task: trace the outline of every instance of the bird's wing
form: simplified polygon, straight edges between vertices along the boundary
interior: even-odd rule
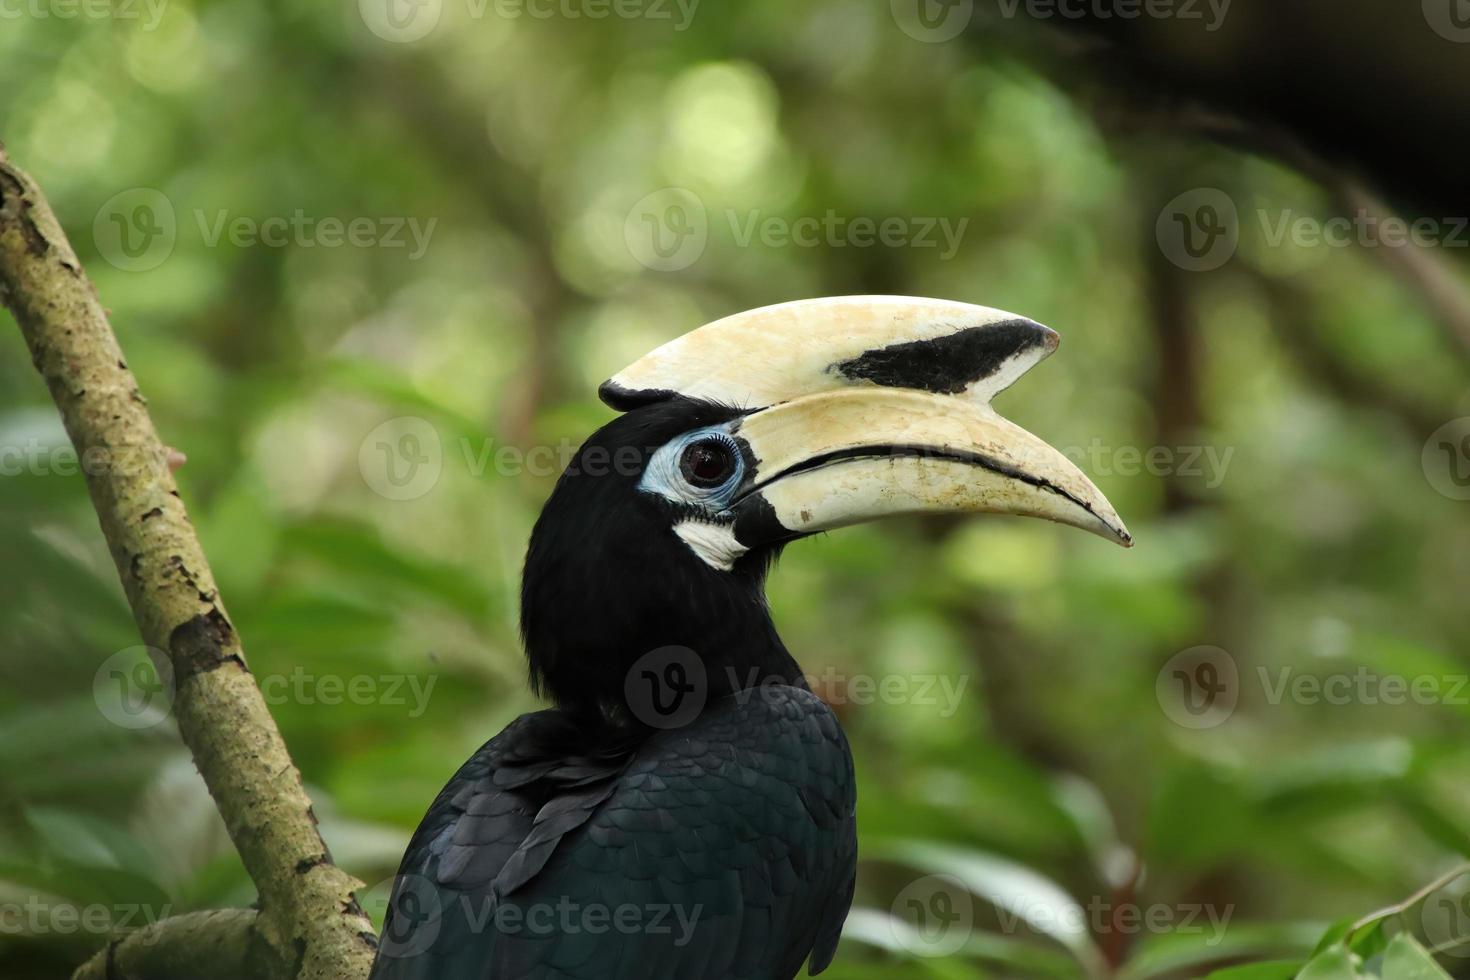
[[[522,715],[480,748],[459,770],[434,800],[409,844],[394,882],[371,980],[432,980],[482,976],[493,932],[487,925],[496,897],[495,882],[509,866],[512,878],[528,876],[544,862],[559,837],[549,831],[571,829],[610,793],[628,758],[615,750],[590,756],[560,752],[557,746],[577,741],[577,729],[562,712],[547,710]]]
[[[850,753],[834,715],[813,693],[789,687],[764,687],[727,698],[690,726],[649,738],[614,777],[564,789],[540,809],[510,803],[511,791],[465,796],[451,784],[419,831],[431,844],[412,847],[404,869],[434,886],[417,904],[418,925],[395,937],[390,924],[374,978],[574,980],[718,980],[791,978],[808,962],[813,973],[830,963],[851,899],[856,862],[855,793]],[[493,785],[497,747],[509,731],[482,749],[489,768],[470,778]],[[472,836],[486,843],[469,847],[461,828],[482,810],[492,824]],[[445,795],[461,799],[461,816],[444,818]]]

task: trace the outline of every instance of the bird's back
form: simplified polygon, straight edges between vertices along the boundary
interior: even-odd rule
[[[833,714],[814,694],[791,686],[766,686],[728,696],[690,724],[624,745],[613,742],[590,749],[567,716],[554,710],[523,716],[483,747],[446,786],[417,832],[400,869],[373,977],[382,980],[410,978],[524,980],[788,980],[808,961],[816,973],[830,962],[852,895],[856,856],[853,773],[849,749]]]

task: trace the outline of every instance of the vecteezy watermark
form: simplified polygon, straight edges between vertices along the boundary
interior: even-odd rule
[[[686,646],[670,645],[651,651],[637,659],[624,674],[624,700],[632,715],[648,726],[665,730],[683,727],[697,720],[715,690],[729,694],[737,705],[744,706],[759,698],[778,697],[795,682],[785,675],[763,675],[758,668],[742,670],[729,665],[712,677],[701,655]],[[934,709],[940,718],[951,718],[957,713],[970,680],[969,676],[919,673],[848,673],[831,666],[821,672],[804,674],[802,681],[831,707],[911,704]]]
[[[1182,727],[1193,729],[1207,729],[1216,727],[1226,721],[1234,712],[1240,696],[1240,678],[1235,659],[1222,648],[1211,646],[1196,646],[1177,653],[1166,662],[1156,677],[1155,693],[1162,710],[1169,719]]]
[[[1111,934],[1203,935],[1205,947],[1214,947],[1226,938],[1225,934],[1234,911],[1234,905],[1219,907],[1202,903],[1153,903],[1145,905],[1128,902],[1114,902],[1095,895],[1086,902],[1060,904],[1022,900],[997,906],[998,923],[1003,932],[1013,933],[1022,925],[1053,934],[1059,931],[1099,936]]]
[[[168,464],[167,456],[159,454],[155,447],[141,445],[91,446],[79,453],[71,443],[59,443],[28,436],[24,441],[0,443],[0,477],[14,477],[23,475],[72,477],[79,475],[97,476],[111,474],[127,475],[162,471]]]
[[[1299,705],[1360,706],[1446,705],[1460,707],[1470,706],[1470,674],[1449,672],[1409,674],[1381,671],[1359,664],[1345,669],[1304,671],[1292,666],[1258,666],[1248,678],[1266,705],[1277,706],[1285,702]],[[1184,728],[1201,729],[1217,727],[1233,715],[1246,685],[1233,655],[1218,647],[1201,646],[1188,649],[1172,657],[1156,676],[1156,693],[1161,707],[1168,718]]]
[[[465,15],[471,20],[480,20],[490,16],[510,20],[526,18],[536,20],[601,21],[611,19],[668,22],[676,33],[686,31],[691,25],[701,0],[457,0],[463,4]],[[365,26],[375,35],[384,40],[396,43],[411,43],[427,37],[439,24],[444,12],[445,0],[359,0],[359,12]]]
[[[820,215],[791,217],[767,214],[758,209],[726,209],[715,213],[714,228],[724,227],[735,247],[745,249],[757,244],[767,248],[908,248],[937,250],[939,260],[951,260],[957,253],[971,219],[933,216],[847,216],[830,209]],[[699,196],[684,188],[672,187],[656,191],[640,199],[627,213],[624,224],[624,241],[635,261],[652,271],[679,272],[694,265],[706,252],[712,225],[711,214]]]
[[[154,648],[140,645],[121,650],[107,658],[96,671],[93,682],[94,701],[105,718],[122,728],[143,729],[158,725],[169,717],[175,694],[174,674],[168,654]]]
[[[384,498],[397,501],[416,499],[430,493],[438,483],[446,466],[459,467],[475,479],[487,476],[553,478],[563,473],[638,477],[655,447],[620,447],[614,450],[593,446],[587,447],[568,439],[528,446],[500,443],[491,438],[476,440],[461,436],[446,443],[436,427],[422,417],[404,416],[378,423],[359,444],[358,466],[366,486]],[[1208,445],[1113,446],[1095,438],[1084,446],[1068,446],[1059,450],[1086,472],[1100,477],[1171,476],[1201,481],[1205,489],[1213,490],[1224,484],[1236,447]],[[7,464],[6,448],[0,446],[0,476]]]
[[[1470,417],[1463,417],[1446,422],[1427,439],[1422,451],[1421,462],[1424,474],[1433,489],[1445,497],[1455,500],[1470,500]]]
[[[819,673],[805,673],[803,677],[808,687],[814,691],[831,707],[886,705],[913,705],[935,709],[939,718],[950,719],[957,713],[970,680],[970,676],[921,673],[848,673],[829,666]],[[733,668],[726,668],[727,680],[737,702],[744,702],[774,687],[787,686],[791,681],[778,675],[761,677],[757,668],[741,672]]]
[[[1215,32],[1222,26],[1233,0],[998,0],[996,12],[1004,19],[1014,19],[1021,16],[1037,20],[1067,20],[1128,21],[1144,19],[1199,21],[1207,32]],[[975,13],[975,0],[890,0],[890,10],[895,22],[905,34],[924,43],[942,43],[960,36],[973,21]]]
[[[258,677],[258,685],[267,704],[340,705],[406,707],[410,718],[420,717],[425,711],[438,679],[437,675],[387,674],[360,674],[348,676],[330,673],[318,674],[299,666],[287,674],[269,674]],[[175,676],[170,660],[161,650],[141,645],[122,649],[105,660],[94,675],[93,696],[99,711],[111,722],[128,730],[154,727],[168,718],[175,699]]]
[[[593,476],[637,476],[642,472],[648,458],[658,447],[642,448],[627,446],[612,450],[594,446],[584,447],[566,438],[555,444],[540,444],[528,447],[497,443],[491,437],[477,441],[462,437],[451,442],[454,451],[447,453],[436,426],[421,417],[403,416],[384,421],[373,428],[360,443],[358,455],[359,471],[368,488],[387,499],[397,501],[419,499],[434,489],[442,475],[446,459],[462,466],[471,477],[482,478],[488,473],[508,477],[550,478],[565,473]]]
[[[173,910],[170,904],[155,906],[132,903],[101,904],[95,903],[82,905],[48,901],[34,895],[21,902],[0,902],[0,935],[25,936],[86,934],[104,936],[118,936],[136,932],[169,916]],[[146,944],[156,943],[159,933],[145,934],[136,941]]]
[[[1206,32],[1218,31],[1227,17],[1232,0],[998,0],[1001,16],[1011,20],[1020,15],[1039,20],[1059,19],[1074,20],[1089,19],[1103,21],[1119,20],[1130,21],[1143,19],[1160,20],[1200,21]]]
[[[1422,0],[1422,11],[1426,21],[1434,32],[1444,39],[1458,43],[1470,43],[1470,3],[1465,0]]]
[[[897,943],[913,955],[924,957],[942,957],[952,955],[965,945],[974,930],[974,903],[969,891],[960,879],[951,875],[930,875],[911,882],[898,893],[890,908],[890,928]]]
[[[141,31],[154,31],[161,21],[169,0],[0,0],[0,21],[27,19],[85,20],[131,22],[140,22]]]
[[[385,912],[387,919],[380,947],[383,957],[402,958],[418,955],[435,947],[446,921],[453,921],[452,935],[460,942],[464,937],[491,934],[536,937],[618,934],[628,936],[667,936],[675,947],[682,948],[691,942],[704,911],[704,905],[661,902],[612,904],[587,901],[567,895],[532,902],[442,889],[426,877],[409,873],[381,883],[364,893],[363,905],[369,912]]]
[[[194,232],[205,248],[217,248],[223,243],[239,248],[345,248],[403,250],[411,262],[424,257],[439,219],[407,216],[368,217],[315,216],[298,207],[288,214],[260,216],[239,215],[226,208],[192,208],[183,230]],[[181,230],[173,202],[163,192],[151,188],[133,188],[114,195],[100,207],[93,221],[93,236],[99,255],[122,271],[147,271],[158,267],[174,252]]]
[[[346,677],[334,674],[314,674],[299,666],[289,674],[272,674],[259,678],[259,687],[267,704],[274,705],[288,704],[334,706],[342,705],[408,707],[408,718],[418,718],[424,713],[438,679],[437,675],[387,674],[359,674]]]
[[[1257,667],[1257,674],[1267,703],[1274,706],[1286,701],[1303,705],[1325,704],[1334,706],[1357,705],[1373,706],[1432,705],[1470,706],[1470,674],[1425,674],[1409,675],[1374,671],[1362,664],[1350,671],[1323,674],[1299,672],[1289,666],[1275,668]]]
[[[1351,214],[1323,217],[1290,209],[1254,209],[1256,242],[1268,249],[1292,248],[1470,248],[1470,216],[1403,218],[1360,209]],[[1197,188],[1178,195],[1164,206],[1156,220],[1156,239],[1164,255],[1177,266],[1188,271],[1211,271],[1223,266],[1237,253],[1243,230],[1237,202],[1219,188]]]
[[[1067,447],[1061,452],[1093,477],[1130,477],[1145,474],[1156,477],[1172,476],[1202,480],[1205,488],[1213,490],[1222,485],[1236,447],[1196,446],[1156,446],[1148,447],[1107,445],[1095,437],[1086,447]]]

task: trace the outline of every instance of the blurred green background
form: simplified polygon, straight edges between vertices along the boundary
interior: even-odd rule
[[[860,768],[862,860],[855,910],[831,977],[1191,976],[1250,959],[1304,960],[1331,923],[1401,900],[1470,857],[1469,507],[1453,452],[1470,411],[1466,354],[1379,248],[1279,237],[1279,222],[1343,215],[1339,196],[1282,165],[1191,137],[1112,126],[1048,72],[1027,24],[1007,23],[954,42],[922,37],[888,5],[848,1],[640,4],[607,19],[449,0],[384,20],[371,4],[169,0],[64,18],[56,0],[31,0],[0,20],[0,140],[45,189],[98,288],[164,438],[189,457],[178,479],[229,608],[341,865],[373,887],[364,901],[376,918],[406,838],[440,786],[474,748],[536,702],[526,691],[515,623],[519,568],[529,529],[565,455],[609,416],[595,385],[652,346],[713,318],[767,303],[846,292],[925,294],[1016,310],[1060,330],[1062,350],[997,402],[1000,410],[1072,455],[1112,499],[1139,541],[1130,553],[1066,528],[1009,519],[899,522],[844,531],[789,548],[769,586],[782,636],[840,711]],[[59,422],[7,316],[0,363],[0,975],[57,977],[148,915],[249,903],[255,897],[162,702],[114,687],[146,661]],[[1460,878],[1356,945],[1372,970],[1386,935],[1414,931],[1452,973],[1470,963]],[[1176,213],[1201,220],[1234,208],[1226,249],[1197,260],[1170,239]],[[1463,287],[1464,252],[1423,248],[1421,256]],[[865,696],[863,678],[904,680],[905,694]],[[958,910],[941,937],[914,910]],[[1431,694],[1393,698],[1393,677]],[[104,909],[88,928],[63,909]]]

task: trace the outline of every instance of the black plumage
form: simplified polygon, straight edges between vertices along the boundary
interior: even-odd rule
[[[738,409],[675,397],[620,416],[589,439],[563,475],[533,531],[523,582],[522,625],[533,684],[558,706],[520,717],[474,755],[441,792],[410,842],[395,885],[373,978],[588,980],[595,978],[774,980],[824,968],[832,957],[852,896],[856,860],[855,789],[850,752],[832,711],[810,691],[771,623],[763,593],[765,574],[781,542],[749,551],[727,571],[709,566],[671,532],[686,506],[638,489],[649,455],[682,433],[736,419]],[[687,724],[663,729],[627,698],[629,670],[650,652],[669,648],[697,658],[699,710]]]

